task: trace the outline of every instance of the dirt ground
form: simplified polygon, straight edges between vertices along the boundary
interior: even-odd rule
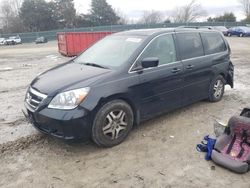
[[[233,173],[204,160],[204,154],[196,152],[195,145],[200,142],[204,135],[213,134],[213,126],[214,118],[226,123],[231,115],[238,114],[242,108],[250,104],[250,38],[241,38],[233,37],[228,39],[232,49],[232,60],[235,65],[235,89],[227,87],[223,100],[218,103],[210,103],[203,101],[158,117],[142,124],[134,129],[124,143],[118,146],[107,149],[99,148],[92,143],[68,143],[42,135],[26,122],[22,114],[24,96],[27,86],[37,74],[49,68],[66,61],[70,59],[60,55],[57,51],[57,46],[55,42],[40,45],[28,44],[13,46],[0,46],[0,156],[0,187],[52,187],[116,187],[121,188],[136,187],[225,187],[250,188],[250,173],[239,175]]]

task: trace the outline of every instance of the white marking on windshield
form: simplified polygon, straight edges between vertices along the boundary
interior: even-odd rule
[[[126,41],[128,42],[132,42],[137,43],[141,42],[142,39],[140,38],[127,38]]]

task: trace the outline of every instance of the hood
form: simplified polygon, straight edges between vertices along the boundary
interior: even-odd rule
[[[77,84],[81,82],[84,82],[82,87],[86,87],[97,80],[103,75],[108,73],[112,71],[109,69],[105,69],[91,66],[87,66],[82,64],[74,63],[68,63],[56,67],[49,70],[45,72],[37,77],[32,81],[31,86],[32,87],[42,93],[50,95],[52,93],[67,89],[68,87],[72,87],[75,84]]]

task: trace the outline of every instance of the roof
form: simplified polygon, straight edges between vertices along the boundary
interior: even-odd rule
[[[173,32],[174,30],[174,28],[158,28],[154,29],[143,29],[131,30],[120,32],[119,35],[141,35],[148,36],[158,33],[165,31],[163,32]]]
[[[180,31],[198,31],[196,30],[203,31],[213,31],[213,30],[205,28],[186,28],[179,27],[175,28],[161,28],[149,29],[145,29],[131,30],[120,32],[115,34],[118,35],[131,35],[142,36],[146,36],[157,35],[157,34],[173,32]]]

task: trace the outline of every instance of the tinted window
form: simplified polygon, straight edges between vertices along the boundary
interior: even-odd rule
[[[201,33],[202,38],[204,45],[205,54],[209,54],[218,53],[226,50],[226,46],[225,43],[220,35],[221,34],[215,33]]]
[[[178,33],[177,35],[177,39],[179,46],[180,50],[180,54],[182,58],[182,59],[186,59],[198,57],[204,55],[202,41],[201,43],[201,38],[199,34],[200,33]]]
[[[159,58],[159,65],[165,64],[176,61],[176,53],[174,41],[172,35],[168,34],[169,35],[165,35],[158,37],[152,41],[142,54],[141,59],[147,58],[150,57],[155,57]]]

